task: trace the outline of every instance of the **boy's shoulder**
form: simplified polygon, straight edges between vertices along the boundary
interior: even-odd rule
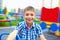
[[[19,22],[17,26],[20,27],[24,25],[24,21],[20,22]]]
[[[21,24],[19,25],[24,24],[24,21],[18,23]]]
[[[20,22],[19,22],[15,28],[15,29],[19,30],[19,29],[23,28],[24,22],[24,21]]]
[[[40,29],[41,28],[40,25],[34,22],[35,24],[35,28]]]

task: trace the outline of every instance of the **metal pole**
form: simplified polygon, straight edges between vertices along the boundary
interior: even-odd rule
[[[2,0],[0,0],[0,15],[2,11]]]

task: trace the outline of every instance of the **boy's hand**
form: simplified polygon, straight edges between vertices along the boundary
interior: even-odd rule
[[[44,36],[45,35],[40,35],[40,40],[46,40]]]
[[[14,40],[18,32],[18,30],[15,30],[11,33],[10,34],[7,39],[8,40]]]

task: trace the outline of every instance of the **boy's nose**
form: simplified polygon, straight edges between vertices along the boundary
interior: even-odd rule
[[[27,16],[30,18],[31,16],[32,15]]]

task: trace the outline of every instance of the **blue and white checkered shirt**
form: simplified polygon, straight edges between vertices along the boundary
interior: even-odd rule
[[[20,40],[38,40],[40,35],[42,34],[42,31],[40,26],[33,22],[32,27],[29,29],[27,28],[26,21],[22,21],[24,22],[21,22],[17,25],[15,29],[19,31],[18,35],[20,35],[18,36],[23,39]]]

